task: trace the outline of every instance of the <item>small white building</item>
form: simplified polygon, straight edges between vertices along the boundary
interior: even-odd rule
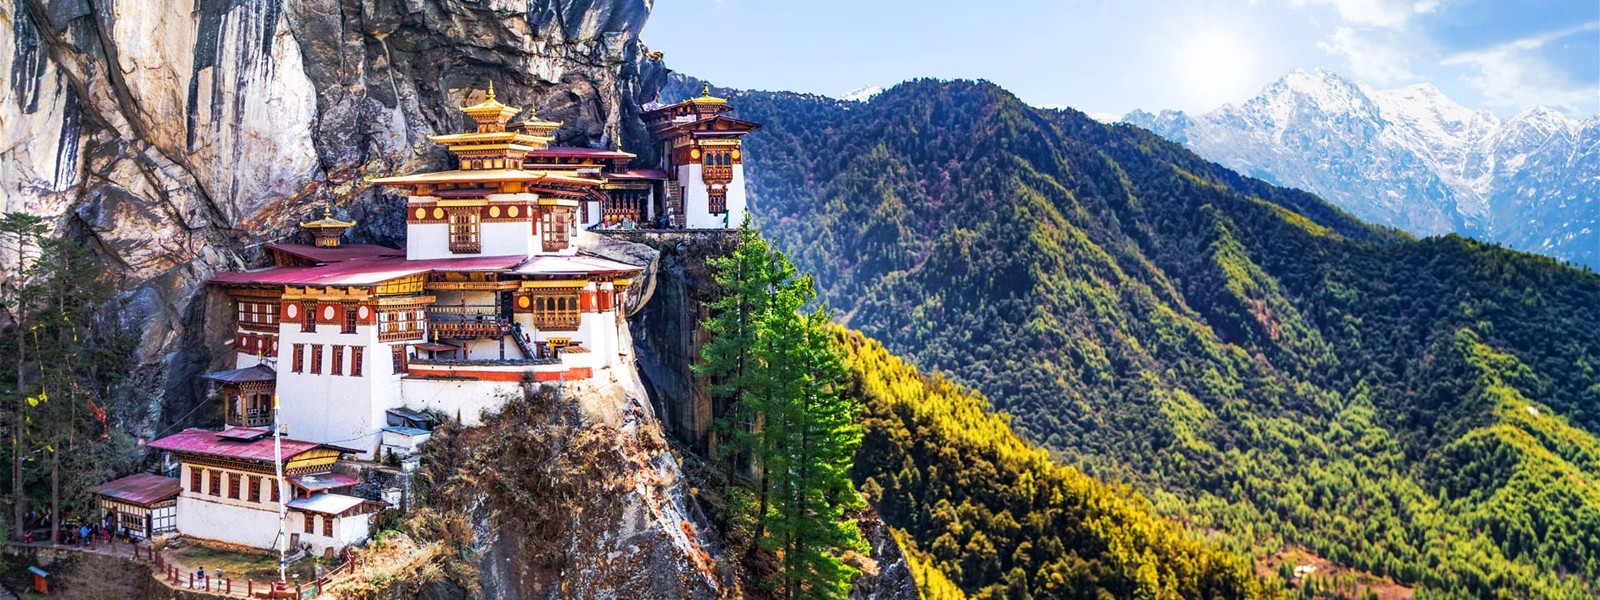
[[[145,473],[140,473],[118,479],[100,486],[96,491],[99,501],[103,525],[122,535],[135,539],[148,539],[176,531],[176,500],[181,490],[178,479]]]
[[[288,502],[288,524],[291,547],[308,547],[315,553],[365,541],[369,517],[385,505],[341,494],[356,484],[354,478],[331,471],[341,455],[356,452],[352,449],[294,439],[281,439],[282,471],[288,481],[278,481],[275,444],[269,429],[236,427],[220,431],[193,428],[153,441],[149,447],[170,452],[179,465],[179,493],[176,499],[176,532],[189,537],[263,549],[275,549],[280,526],[279,502]],[[327,520],[307,536],[308,521]],[[340,507],[338,511],[327,512],[333,506]]]

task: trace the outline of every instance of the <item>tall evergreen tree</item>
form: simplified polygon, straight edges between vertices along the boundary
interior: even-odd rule
[[[717,450],[733,472],[737,463],[751,465],[757,488],[752,551],[760,549],[782,556],[775,590],[785,597],[826,598],[843,597],[858,572],[843,565],[838,555],[845,549],[863,549],[855,524],[843,519],[844,508],[861,504],[847,476],[852,457],[861,439],[853,402],[841,395],[842,361],[830,343],[826,312],[801,313],[816,296],[811,278],[798,275],[787,258],[774,250],[746,223],[735,251],[711,262],[724,295],[711,305],[712,316],[704,325],[712,334],[695,372],[707,378],[719,409],[718,429],[725,437]]]
[[[24,529],[25,497],[22,473],[28,409],[25,369],[27,362],[24,329],[29,314],[29,306],[34,300],[27,275],[28,251],[30,247],[36,248],[40,238],[49,230],[41,217],[23,212],[8,212],[0,215],[0,233],[9,237],[14,244],[15,280],[11,287],[7,304],[15,329],[15,383],[10,395],[14,408],[10,425],[12,452],[11,500],[14,526],[12,535],[20,537]]]

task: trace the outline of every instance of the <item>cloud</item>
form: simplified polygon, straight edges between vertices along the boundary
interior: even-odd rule
[[[1466,66],[1477,72],[1464,78],[1468,83],[1482,92],[1490,105],[1519,109],[1539,104],[1546,104],[1575,116],[1594,110],[1600,101],[1592,82],[1575,81],[1568,73],[1545,60],[1538,52],[1553,42],[1576,35],[1600,31],[1600,20],[1565,29],[1547,32],[1499,44],[1485,49],[1458,53],[1443,58],[1440,64]]]
[[[1298,8],[1308,6],[1330,6],[1338,13],[1342,21],[1350,25],[1396,29],[1403,28],[1414,14],[1425,14],[1437,11],[1442,2],[1437,0],[1289,0],[1290,6]]]
[[[1327,40],[1317,42],[1318,47],[1329,54],[1343,56],[1355,77],[1380,85],[1390,85],[1397,82],[1413,80],[1418,77],[1411,71],[1409,57],[1412,51],[1400,40],[1403,36],[1394,32],[1361,32],[1346,26],[1339,26]]]

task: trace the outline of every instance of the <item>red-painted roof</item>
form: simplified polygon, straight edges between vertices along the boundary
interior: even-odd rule
[[[174,498],[181,492],[179,479],[146,473],[140,473],[118,479],[102,485],[96,490],[98,494],[121,501],[147,507],[159,502]]]
[[[405,251],[377,245],[349,244],[331,248],[305,244],[269,243],[266,248],[287,253],[313,262],[328,263],[360,258],[391,257],[405,257]]]
[[[220,432],[197,428],[191,428],[149,443],[151,448],[178,452],[272,462],[275,454],[273,438],[269,436],[251,441],[231,440],[222,436]],[[358,450],[313,442],[284,438],[281,442],[283,459],[288,459],[316,448],[327,448],[346,453],[360,453]]]
[[[521,256],[494,256],[484,257],[414,260],[390,257],[356,258],[319,266],[302,266],[270,267],[253,271],[217,273],[212,279],[213,283],[228,285],[264,284],[275,285],[369,285],[401,277],[438,270],[445,271],[485,271],[511,269],[526,259]]]
[[[557,146],[530,151],[527,155],[528,158],[541,157],[621,159],[635,157],[633,153],[595,148],[573,147],[561,147]]]

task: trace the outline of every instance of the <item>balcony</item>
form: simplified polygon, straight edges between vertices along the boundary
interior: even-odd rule
[[[436,306],[427,308],[429,327],[439,336],[460,339],[494,338],[505,335],[510,329],[509,324],[500,319],[498,306],[490,305],[461,305],[457,306]]]
[[[226,424],[230,426],[253,427],[267,427],[271,425],[272,419],[272,412],[270,408],[262,407],[260,408],[252,408],[244,410],[243,414],[234,410],[230,410],[225,420]]]

